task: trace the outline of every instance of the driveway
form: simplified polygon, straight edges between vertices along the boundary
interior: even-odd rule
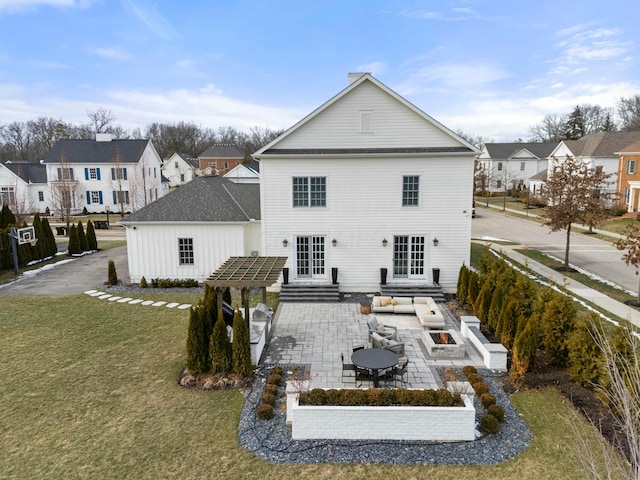
[[[82,293],[90,289],[103,289],[108,275],[108,260],[115,261],[116,271],[119,279],[128,281],[129,277],[127,258],[127,245],[96,252],[85,256],[72,258],[60,255],[59,260],[71,260],[65,263],[44,268],[34,275],[21,275],[16,281],[0,286],[0,295],[40,295],[47,294],[56,295],[77,294]],[[120,227],[105,231],[97,230],[96,234],[98,241],[124,239],[124,229]],[[66,249],[66,242],[59,242],[58,250]]]

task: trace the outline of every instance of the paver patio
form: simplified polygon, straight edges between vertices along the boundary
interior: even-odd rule
[[[367,321],[370,315],[360,314],[358,303],[281,303],[275,315],[270,342],[263,357],[263,363],[286,365],[310,365],[310,388],[354,388],[355,384],[353,376],[342,381],[342,368],[340,354],[344,354],[346,363],[351,363],[350,357],[354,346],[363,345],[369,349]],[[399,340],[405,343],[405,356],[410,360],[406,388],[440,388],[444,386],[436,371],[437,367],[472,365],[483,368],[482,358],[471,344],[467,343],[467,352],[464,359],[439,359],[431,358],[422,345],[422,328],[416,316],[409,314],[374,314],[382,323],[397,326]],[[459,322],[443,303],[439,305],[446,319],[447,329],[452,328],[459,330]],[[365,381],[363,387],[369,387]]]

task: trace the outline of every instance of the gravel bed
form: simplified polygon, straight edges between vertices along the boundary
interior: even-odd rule
[[[432,465],[493,465],[510,459],[526,449],[531,440],[531,434],[526,424],[512,405],[500,382],[491,371],[480,371],[491,392],[505,411],[505,419],[498,434],[481,437],[474,441],[445,443],[418,441],[340,440],[317,440],[295,441],[291,439],[290,429],[286,424],[286,414],[280,403],[285,400],[282,394],[275,409],[276,416],[268,422],[258,419],[255,412],[264,389],[263,374],[258,376],[251,389],[245,392],[245,402],[241,415],[239,427],[239,443],[259,457],[273,463],[365,463],[413,464]],[[482,407],[476,404],[478,422],[483,413]]]
[[[138,295],[151,294],[191,293],[204,295],[204,287],[178,288],[154,288],[150,287],[146,288],[141,288],[136,285],[119,284],[114,286],[104,286],[103,290],[110,293],[131,294]]]

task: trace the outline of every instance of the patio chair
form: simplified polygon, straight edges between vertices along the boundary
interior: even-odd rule
[[[383,348],[388,350],[394,353],[400,357],[403,357],[405,354],[405,344],[401,342],[391,339],[383,337],[377,332],[372,332],[371,335],[372,348]]]
[[[365,346],[361,344],[353,346],[352,351],[353,352],[360,350],[365,348]]]
[[[397,383],[398,377],[403,385],[406,385],[405,377],[408,372],[409,360],[405,358],[401,364],[400,360],[398,364],[395,368],[394,366],[393,371],[394,383],[397,387]]]
[[[371,334],[375,332],[376,333],[385,338],[397,340],[397,327],[393,326],[388,326],[383,324],[379,322],[375,316],[373,316],[367,320],[369,331],[369,337],[371,342]]]
[[[349,372],[353,372],[353,376],[357,378],[357,370],[355,364],[345,363],[344,355],[345,354],[341,353],[342,369],[342,380],[344,383],[345,376],[351,377],[351,375],[344,375]]]

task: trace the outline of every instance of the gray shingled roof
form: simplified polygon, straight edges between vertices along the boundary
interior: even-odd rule
[[[633,143],[640,140],[640,132],[637,131],[633,132],[599,132],[588,134],[578,140],[570,140],[564,141],[565,144],[575,156],[592,157],[613,157],[617,155],[614,153],[620,151]]]
[[[194,158],[189,155],[185,153],[178,153],[178,154],[187,164],[193,168],[198,168],[199,166],[199,162],[197,158]]]
[[[540,159],[547,158],[558,144],[557,142],[551,143],[539,143],[534,142],[528,143],[521,143],[486,143],[484,144],[492,160],[493,159],[506,159],[510,158],[515,154],[523,149],[527,150]]]
[[[3,165],[27,183],[38,183],[45,184],[47,183],[46,166],[38,163],[18,163],[8,162]]]
[[[217,176],[202,176],[196,178],[143,208],[127,216],[120,223],[124,224],[144,222],[245,222],[251,219],[260,220],[260,186],[256,184],[237,184],[223,177]]]
[[[214,144],[208,148],[202,153],[198,156],[201,158],[244,158],[245,154],[234,144]]]
[[[99,142],[93,139],[66,139],[56,142],[45,158],[43,163],[60,163],[62,156],[69,163],[114,163],[118,157],[120,163],[137,163],[140,159],[149,141],[144,139],[140,140],[133,140],[127,139],[121,140],[103,141]]]

